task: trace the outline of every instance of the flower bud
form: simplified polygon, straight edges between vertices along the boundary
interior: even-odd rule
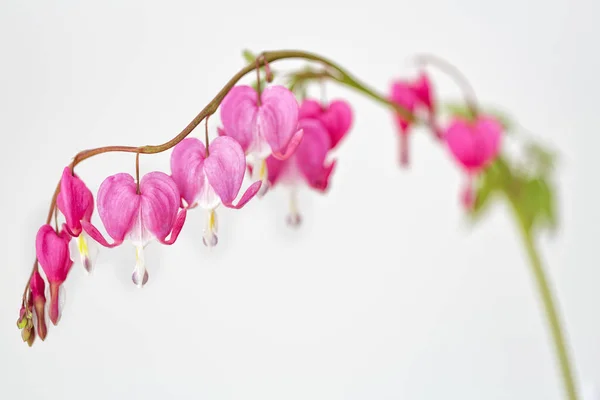
[[[33,273],[30,283],[31,296],[33,301],[33,305],[35,312],[37,320],[37,326],[38,334],[41,340],[45,339],[47,332],[47,328],[45,320],[45,307],[46,299],[44,294],[45,290],[45,283],[43,279],[39,273],[37,269]]]

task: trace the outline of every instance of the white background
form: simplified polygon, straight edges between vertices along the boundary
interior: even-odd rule
[[[483,103],[502,107],[538,138],[561,152],[558,176],[561,230],[540,244],[561,305],[581,386],[600,384],[600,273],[597,254],[600,218],[596,152],[600,143],[597,119],[599,8],[598,1],[383,1],[353,2],[317,1],[197,1],[164,5],[147,2],[3,1],[0,7],[0,117],[3,230],[0,276],[0,398],[104,399],[171,398],[236,399],[560,399],[562,390],[544,319],[516,229],[505,206],[496,206],[484,221],[471,229],[457,202],[463,178],[446,152],[421,131],[413,135],[413,164],[408,172],[397,168],[395,131],[388,111],[352,91],[327,85],[328,97],[344,96],[353,104],[357,118],[349,139],[340,147],[338,166],[327,196],[303,191],[300,201],[305,223],[298,232],[286,228],[287,194],[280,189],[240,211],[220,210],[220,245],[210,253],[201,243],[204,214],[192,212],[178,242],[168,249],[152,243],[148,248],[149,285],[140,291],[130,281],[135,251],[129,246],[100,252],[95,273],[88,277],[76,264],[66,284],[67,301],[59,327],[51,326],[47,340],[27,349],[15,327],[21,292],[34,257],[34,235],[45,217],[49,200],[63,167],[78,150],[109,144],[138,145],[162,143],[180,131],[242,65],[241,50],[299,48],[327,55],[383,92],[393,77],[413,72],[408,61],[417,52],[435,53],[455,63],[469,77]],[[134,156],[113,153],[85,162],[77,169],[95,193],[103,178],[116,172],[134,172]],[[168,154],[142,158],[142,171],[168,170]],[[434,73],[440,95],[453,99],[460,94],[447,77]],[[302,64],[277,62],[275,69]]]

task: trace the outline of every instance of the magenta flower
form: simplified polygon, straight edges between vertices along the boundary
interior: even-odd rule
[[[304,133],[302,141],[292,156],[284,161],[271,157],[267,158],[268,178],[271,185],[280,183],[289,187],[291,191],[290,212],[287,218],[288,223],[293,226],[297,225],[302,221],[296,205],[296,190],[298,185],[303,183],[316,190],[322,192],[327,190],[330,176],[335,166],[335,162],[327,162],[327,156],[332,147],[331,138],[327,130],[319,120],[310,118],[299,120],[299,125]]]
[[[434,102],[432,86],[428,75],[423,72],[421,72],[419,76],[412,84],[412,89],[418,100],[418,104],[424,108],[428,113],[432,117],[435,113],[435,104]]]
[[[69,247],[70,237],[65,228],[58,233],[49,225],[45,224],[38,231],[36,238],[36,253],[38,261],[44,272],[49,283],[50,289],[50,318],[53,324],[56,326],[60,318],[59,301],[59,290],[61,285],[65,281],[73,263],[70,256]]]
[[[260,181],[254,183],[246,190],[237,204],[233,203],[241,188],[245,173],[246,162],[242,148],[235,139],[225,136],[221,136],[216,138],[211,142],[207,151],[204,144],[197,138],[186,138],[176,146],[171,157],[171,163],[172,177],[180,191],[182,197],[188,207],[199,206],[208,211],[208,221],[203,238],[204,244],[210,247],[217,244],[217,222],[215,209],[221,204],[229,208],[242,208],[250,199],[256,195],[262,185]]]
[[[473,192],[473,177],[495,159],[499,153],[502,133],[502,127],[501,123],[491,116],[478,116],[475,121],[468,121],[458,118],[452,121],[446,130],[444,138],[454,158],[459,162],[467,174],[468,180],[462,195],[462,200],[465,207],[472,208],[475,198]]]
[[[392,83],[390,97],[391,101],[401,106],[413,114],[421,109],[426,111],[431,119],[433,117],[435,109],[431,85],[429,79],[426,74],[421,73],[417,79],[413,81],[405,81],[401,80]],[[396,113],[395,118],[399,136],[399,158],[401,166],[407,166],[409,162],[409,149],[408,136],[410,132],[411,122],[401,115]]]
[[[37,328],[39,337],[43,340],[45,339],[47,332],[47,328],[45,318],[45,306],[46,302],[45,291],[45,282],[36,268],[30,280],[30,295],[32,298],[33,304],[37,318]]]
[[[337,145],[349,131],[351,127],[353,119],[353,114],[350,106],[345,100],[335,100],[329,103],[329,105],[324,105],[315,100],[307,99],[301,105],[299,111],[299,119],[312,118],[319,120],[326,129],[329,134],[331,141],[331,148],[335,148]]]
[[[260,180],[264,183],[263,191],[267,189],[265,159],[271,155],[279,159],[287,159],[295,150],[302,139],[302,131],[298,129],[298,103],[293,93],[285,87],[277,85],[266,87],[260,96],[253,87],[243,85],[234,87],[226,96],[221,105],[221,117],[223,128],[218,133],[236,139],[254,166]]]
[[[186,210],[179,211],[180,199],[180,194],[176,184],[169,176],[161,172],[150,172],[143,177],[139,185],[139,192],[134,178],[130,174],[122,173],[108,177],[100,186],[97,199],[98,203],[98,212],[107,232],[114,241],[111,245],[91,223],[83,221],[82,225],[85,231],[95,240],[105,247],[114,247],[129,239],[136,249],[136,263],[132,277],[133,282],[140,288],[148,281],[148,274],[146,270],[143,250],[150,241],[156,240],[163,244],[171,245],[175,242],[185,222]]]
[[[88,249],[87,241],[82,229],[81,221],[90,222],[94,207],[94,201],[92,193],[81,179],[77,175],[73,174],[70,167],[65,167],[63,173],[60,184],[60,191],[57,198],[57,207],[65,217],[66,223],[66,230],[71,236],[76,238],[79,252],[82,264],[89,273],[92,267]]]

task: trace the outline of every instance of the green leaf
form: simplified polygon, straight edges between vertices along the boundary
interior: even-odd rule
[[[545,179],[540,177],[528,179],[521,179],[517,200],[517,207],[525,225],[528,230],[532,230],[536,228],[548,228],[553,231],[556,226],[556,219],[553,193]]]
[[[243,58],[249,63],[253,63],[256,61],[256,57],[252,52],[247,49],[244,49],[242,53]]]
[[[555,204],[553,193],[545,179],[541,178],[537,178],[532,181],[532,185],[537,186],[536,193],[537,194],[538,210],[536,221],[541,225],[553,230],[556,228],[557,224]]]
[[[488,207],[495,195],[496,195],[502,192],[506,186],[506,184],[512,180],[511,172],[504,160],[499,156],[493,163],[480,173],[476,183],[476,193],[475,202],[471,211],[471,216],[475,219],[480,218]]]
[[[551,172],[554,168],[556,156],[555,154],[544,148],[540,145],[536,143],[531,142],[526,145],[525,152],[530,161],[536,169],[537,174],[545,175]]]

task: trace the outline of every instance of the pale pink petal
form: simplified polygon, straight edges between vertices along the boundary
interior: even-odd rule
[[[187,209],[182,209],[177,216],[171,232],[170,238],[167,240],[163,238],[157,238],[160,243],[167,245],[172,245],[177,239],[185,222],[187,213]]]
[[[204,163],[204,169],[209,183],[224,204],[233,202],[238,194],[241,187],[245,172],[246,164],[244,153],[239,143],[231,137],[223,136],[214,139],[209,146],[209,156]]]
[[[89,221],[93,212],[94,206],[94,201],[92,193],[81,179],[73,174],[70,167],[65,167],[62,176],[60,184],[60,191],[57,198],[57,207],[65,217],[66,223],[70,234],[75,237],[81,233],[81,220]]]
[[[140,185],[142,226],[155,236],[158,240],[164,240],[170,233],[176,220],[179,209],[180,195],[178,188],[172,178],[163,172],[156,171],[146,174],[142,179]]]
[[[258,111],[258,107],[257,103],[258,99],[256,91],[251,86],[241,85],[235,87],[226,95],[221,104],[220,110],[221,119],[223,126],[223,131],[229,136],[237,140],[242,147],[245,153],[250,147],[254,138],[254,128]]]
[[[327,109],[319,119],[323,123],[329,134],[331,139],[331,147],[334,148],[349,131],[353,120],[353,115],[351,107],[346,101],[340,100],[334,100],[329,105]]]
[[[321,103],[316,100],[312,99],[305,99],[300,106],[298,116],[299,119],[308,118],[314,118],[319,119],[323,113],[323,109]]]
[[[248,187],[237,204],[229,203],[222,203],[229,208],[240,209],[259,192],[260,188],[261,190],[262,182],[260,181],[256,181]]]
[[[206,154],[206,150],[204,144],[198,138],[186,138],[174,147],[171,157],[171,165],[172,177],[181,193],[181,197],[185,200],[188,205],[192,205],[197,199],[203,188],[204,182],[204,162]]]
[[[279,85],[266,87],[261,96],[262,104],[259,109],[256,124],[256,128],[258,136],[264,137],[273,152],[277,154],[285,154],[293,137],[297,134],[298,128],[298,103],[293,93],[288,89]],[[225,129],[230,135],[229,131],[225,125]]]
[[[292,156],[301,142],[303,137],[303,130],[299,129],[292,137],[288,144],[283,153],[273,151],[272,155],[277,159],[281,160],[285,160]]]
[[[73,262],[70,257],[69,246],[70,236],[65,232],[57,233],[50,225],[46,224],[39,229],[36,238],[36,254],[38,261],[44,272],[49,282],[64,282]]]
[[[298,168],[309,185],[320,190],[324,190],[327,186],[328,178],[333,168],[333,165],[326,165],[326,158],[331,146],[331,140],[327,131],[321,122],[315,119],[302,119],[299,123],[301,128],[305,132],[302,142],[298,147],[295,154],[295,158]]]
[[[112,248],[118,246],[123,243],[123,239],[119,240],[115,240],[113,243],[109,243],[95,226],[90,223],[86,221],[82,221],[81,223],[84,231],[93,239],[101,245],[105,247]]]
[[[120,173],[109,177],[104,180],[99,189],[98,196],[98,213],[105,227],[108,234],[117,242],[122,242],[136,220],[139,212],[140,202],[140,196],[136,193],[137,189],[136,183],[131,175],[124,173]],[[92,233],[88,232],[92,237]]]

